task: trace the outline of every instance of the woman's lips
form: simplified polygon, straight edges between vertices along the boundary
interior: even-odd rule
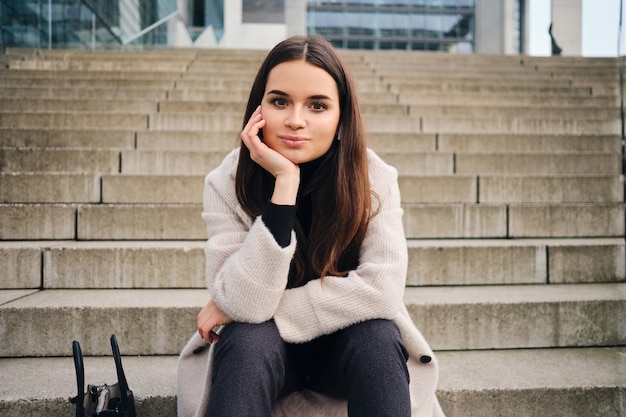
[[[279,137],[286,145],[294,147],[300,146],[306,143],[308,140],[307,138],[296,136],[281,136]]]

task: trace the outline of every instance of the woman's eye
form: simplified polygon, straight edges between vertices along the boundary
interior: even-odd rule
[[[281,98],[275,98],[270,102],[275,105],[280,107],[285,106],[287,105],[287,101],[285,99]]]
[[[328,107],[322,103],[317,102],[311,104],[311,108],[315,111],[321,111],[326,109]]]

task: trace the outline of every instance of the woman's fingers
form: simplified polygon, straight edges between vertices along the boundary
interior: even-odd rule
[[[222,312],[218,306],[211,300],[197,315],[197,329],[202,338],[209,343],[218,342],[220,338],[218,334],[213,329],[221,325],[227,324],[233,321],[226,314]]]
[[[300,175],[296,165],[279,152],[273,149],[260,139],[259,132],[266,124],[261,111],[261,105],[254,112],[245,126],[240,135],[244,144],[249,150],[251,159],[275,177],[281,174],[286,174]]]
[[[209,343],[215,343],[219,342],[220,338],[218,334],[212,330],[209,333],[209,339],[210,339]]]
[[[240,136],[246,146],[252,152],[254,151],[259,152],[259,146],[267,148],[262,142],[259,136],[259,132],[265,124],[265,121],[262,116],[261,111],[261,106],[258,106],[254,113],[251,116],[248,122],[242,131]]]

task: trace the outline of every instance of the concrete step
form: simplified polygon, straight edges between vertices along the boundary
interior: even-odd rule
[[[64,129],[24,129],[0,128],[0,148],[85,148],[89,147],[103,149],[131,149],[135,147],[135,132],[132,130],[122,130],[106,129],[90,130],[86,129],[78,130],[70,128]]]
[[[196,131],[141,131],[136,133],[136,146],[137,150],[184,151],[200,151],[204,152],[221,151],[228,151],[239,146],[239,130],[217,132],[211,131],[206,132]]]
[[[619,69],[616,65],[600,67],[575,66],[571,68],[548,68],[540,69],[521,66],[515,67],[510,66],[496,67],[479,67],[469,66],[461,71],[457,67],[424,63],[417,66],[413,64],[378,63],[371,68],[375,73],[385,79],[394,80],[408,80],[431,79],[436,80],[459,79],[471,81],[481,80],[485,82],[492,81],[497,84],[507,80],[513,83],[520,83],[526,82],[548,84],[552,81],[556,86],[568,83],[572,84],[576,81],[611,83],[619,83]]]
[[[365,53],[361,50],[359,53],[367,63],[395,63],[399,64],[408,63],[417,66],[427,61],[434,65],[455,64],[459,69],[468,67],[489,68],[497,67],[506,68],[524,65],[532,68],[539,66],[552,68],[569,67],[576,65],[590,68],[611,66],[616,67],[619,61],[614,58],[590,58],[578,56],[560,56],[556,57],[507,55],[459,54],[442,54],[438,52],[426,52],[406,53],[406,51],[398,51],[378,50]]]
[[[201,82],[216,79],[228,80],[229,82],[239,80],[254,80],[255,77],[260,64],[256,66],[252,65],[248,65],[244,67],[236,65],[218,65],[211,63],[204,65],[192,65],[189,70],[181,74],[181,78],[187,81]]]
[[[121,70],[112,71],[78,70],[60,70],[56,69],[46,70],[10,69],[8,70],[0,70],[0,77],[12,79],[71,79],[90,80],[97,79],[120,80],[118,79],[131,80],[156,79],[174,80],[182,77],[181,71],[165,71],[151,70],[143,71]]]
[[[400,84],[423,83],[426,79],[438,84],[455,83],[461,82],[472,84],[484,84],[520,86],[533,85],[548,87],[564,87],[615,86],[619,84],[619,72],[611,69],[607,70],[602,68],[593,70],[578,69],[568,72],[563,72],[559,70],[536,72],[514,71],[475,71],[471,69],[465,70],[460,74],[458,69],[448,70],[441,70],[437,68],[426,69],[422,71],[412,71],[401,68],[396,72],[374,68],[375,72],[385,83]]]
[[[163,79],[143,79],[139,80],[117,79],[58,79],[54,78],[20,79],[8,79],[0,78],[0,89],[7,87],[14,88],[18,87],[37,88],[95,88],[122,89],[120,88],[143,89],[162,89],[164,90],[173,88],[175,84],[175,80]]]
[[[24,113],[41,112],[46,113],[53,112],[57,113],[66,112],[87,112],[110,113],[144,114],[158,111],[157,102],[150,100],[116,100],[110,99],[106,100],[100,99],[48,99],[2,98],[0,101],[0,112],[5,113]]]
[[[367,145],[379,153],[388,152],[398,152],[402,151],[411,152],[432,152],[437,151],[437,135],[431,133],[427,134],[419,133],[382,133],[384,132],[374,133],[370,132],[367,136]]]
[[[134,161],[123,159],[123,174],[100,174],[92,172],[14,172],[0,173],[3,185],[0,195],[0,202],[52,203],[75,202],[133,203],[200,203],[202,199],[203,181],[206,174],[221,161],[222,155],[192,153],[198,158],[189,158],[188,152],[133,151]],[[484,204],[547,203],[557,204],[582,203],[618,203],[623,201],[623,177],[617,175],[609,176],[593,175],[561,176],[497,175],[440,174],[434,171],[451,169],[452,158],[445,159],[445,154],[430,159],[431,153],[422,158],[411,158],[431,171],[416,175],[402,175],[399,180],[403,203],[480,203]]]
[[[509,236],[515,238],[544,237],[594,237],[613,236],[617,237],[626,234],[622,213],[624,209],[624,204],[599,204],[567,204],[555,205],[539,204],[535,205],[521,204],[510,204],[509,209]]]
[[[407,64],[420,64],[438,66],[445,64],[454,64],[463,68],[513,68],[521,66],[534,70],[538,67],[549,68],[571,67],[596,68],[612,67],[617,68],[619,61],[615,58],[593,58],[577,56],[536,56],[468,54],[442,54],[438,52],[424,52],[406,53],[406,51],[379,51],[360,53],[365,61],[374,63],[387,64],[397,61],[398,65]],[[450,66],[442,65],[449,68]]]
[[[404,212],[403,222],[407,238],[426,239],[440,238],[449,239],[530,238],[574,238],[597,237],[619,237],[625,235],[624,218],[624,203],[592,204],[459,204],[450,203],[448,204],[403,204]]]
[[[31,99],[35,98],[48,99],[131,99],[159,100],[167,98],[166,88],[154,88],[156,89],[127,87],[121,88],[94,87],[84,86],[80,88],[74,88],[70,86],[64,87],[57,87],[53,85],[36,87],[14,87],[4,86],[0,88],[0,97],[5,98],[18,98]]]
[[[21,55],[17,54],[7,53],[5,49],[5,52],[1,55],[0,56],[0,66],[3,68],[7,66],[10,62],[18,60],[22,60],[25,58]]]
[[[55,59],[60,60],[76,59],[79,60],[133,60],[146,61],[146,60],[159,62],[165,60],[192,60],[198,55],[195,49],[178,49],[132,50],[93,50],[67,49],[41,49],[9,47],[6,52],[11,54],[22,55],[24,59],[36,59],[41,58],[51,60]]]
[[[205,288],[205,259],[203,250],[205,240],[193,241],[0,241],[0,265],[7,273],[0,276],[0,289],[49,289],[72,288],[76,289],[121,288]]]
[[[245,110],[246,104],[245,100],[228,102],[212,101],[193,101],[173,100],[174,99],[159,102],[159,111],[165,113],[216,113],[233,114],[237,115],[243,119],[243,115]]]
[[[75,414],[75,406],[67,400],[77,395],[73,360],[69,357],[61,358],[0,358],[0,380],[3,386],[0,390],[0,414],[4,417],[12,417],[43,414],[49,417],[65,417]],[[128,336],[117,334],[124,368],[130,389],[134,392],[137,417],[176,417],[176,370],[177,356],[126,356],[125,344]],[[110,350],[105,357],[84,357],[86,384],[114,383],[117,379],[114,362]],[[71,347],[72,337],[70,333],[66,343],[69,347],[63,356],[71,355]]]
[[[50,70],[73,71],[148,71],[155,72],[159,71],[168,72],[184,72],[188,67],[190,63],[178,60],[170,61],[159,60],[140,60],[136,59],[130,60],[117,60],[109,58],[103,60],[85,59],[57,60],[49,60],[43,59],[17,61],[11,62],[8,67],[12,70]]]
[[[443,152],[465,151],[478,152],[482,151],[519,153],[532,152],[594,152],[621,153],[621,139],[619,135],[569,135],[557,134],[553,135],[539,134],[516,135],[512,134],[448,134],[437,134],[437,149]]]
[[[623,399],[626,388],[626,351],[624,347],[610,348],[547,349],[445,352],[436,353],[440,363],[440,375],[438,389],[438,398],[447,417],[513,416],[524,417],[544,415],[554,417],[582,417],[593,416],[622,417],[626,412]]]
[[[608,417],[621,417],[625,411],[622,399],[626,384],[624,376],[626,350],[622,347],[608,348],[547,349],[445,352],[436,352],[440,367],[440,379],[437,396],[447,417],[479,417],[487,415],[514,415],[520,417],[547,415],[554,417],[585,417],[593,415]],[[71,342],[68,338],[65,358],[0,358],[0,381],[6,381],[0,394],[0,412],[7,417],[18,417],[40,414],[43,410],[48,417],[65,417],[75,412],[67,399],[76,395],[75,388],[76,383],[72,359],[66,356],[71,352]],[[129,336],[118,337],[128,383],[134,393],[138,417],[174,417],[176,413],[176,356],[128,356],[124,350]],[[110,353],[107,357],[85,357],[86,382],[98,384],[117,380]],[[21,381],[15,385],[8,381]]]
[[[228,151],[199,152],[195,151],[191,152],[187,151],[138,151],[130,150],[121,152],[121,172],[125,174],[177,174],[188,175],[192,174],[201,175],[205,175],[218,166],[222,162]]]
[[[591,239],[544,239],[408,240],[409,265],[406,285],[413,286],[456,285],[485,285],[622,282],[626,281],[626,268],[624,258],[624,240],[617,238]],[[205,287],[204,252],[205,240],[191,241],[0,241],[0,268],[6,273],[0,276],[0,289],[27,289],[168,288],[201,288]]]
[[[589,175],[567,176],[495,175],[482,175],[478,177],[474,175],[458,175],[400,176],[399,181],[403,201],[409,203],[547,203],[607,203],[622,202],[624,197],[623,182],[623,177],[618,175],[610,176],[597,176]]]
[[[108,204],[133,204],[194,203],[201,203],[204,186],[204,179],[206,174],[190,175],[160,175],[155,173],[138,175],[129,174],[119,175],[103,175],[101,180],[102,186],[102,202]]]
[[[76,236],[76,206],[69,204],[0,204],[0,240],[74,240]]]
[[[235,79],[221,79],[216,77],[207,80],[181,79],[176,81],[175,86],[176,90],[205,90],[228,91],[240,92],[241,91],[249,93],[251,87],[254,80],[253,78]]]
[[[150,119],[150,130],[161,131],[181,131],[186,132],[190,131],[213,132],[241,132],[242,120],[242,115],[223,115],[199,113],[190,114],[184,113],[156,113]]]
[[[61,129],[65,128],[76,129],[100,129],[104,128],[117,129],[128,129],[143,130],[148,128],[148,115],[134,114],[120,114],[84,113],[80,114],[64,113],[25,113],[0,113],[0,128],[40,129],[44,128]]]
[[[396,152],[383,151],[378,154],[388,163],[396,167],[401,175],[449,175],[454,173],[463,175],[467,174],[488,175],[531,175],[535,176],[546,175],[595,175],[618,176],[622,173],[622,158],[621,153],[515,153],[506,152],[492,153],[477,152],[473,153],[463,152]]]
[[[441,350],[491,349],[556,347],[615,346],[624,345],[626,334],[622,318],[626,311],[626,284],[622,284],[532,285],[477,287],[451,287],[407,288],[405,302],[414,321],[426,337],[433,349]]]
[[[553,238],[618,237],[625,235],[623,203],[569,204],[508,204],[432,203],[425,204],[403,203],[405,236],[418,239]],[[10,203],[0,204],[0,240],[199,240],[206,239],[205,226],[200,216],[202,208],[200,203],[177,203],[155,203],[134,204],[28,204]]]
[[[472,116],[479,117],[517,117],[555,119],[577,119],[584,118],[588,120],[614,120],[620,118],[620,110],[618,106],[610,107],[605,106],[599,107],[582,106],[572,107],[560,107],[541,105],[531,107],[501,106],[490,105],[484,106],[472,102],[472,106],[464,105],[451,106],[453,105],[440,106],[430,105],[425,106],[421,105],[410,105],[407,112],[411,116],[433,117],[460,116],[468,117]],[[395,105],[396,107],[403,108],[403,106]]]
[[[477,106],[523,107],[536,106],[544,106],[566,108],[589,107],[603,107],[612,108],[619,107],[619,96],[564,96],[526,95],[497,94],[465,93],[461,94],[452,92],[424,93],[422,92],[398,91],[398,103],[413,105],[432,106],[464,106],[470,103]]]
[[[487,203],[607,203],[624,201],[623,176],[615,175],[611,176],[589,175],[564,176],[480,175],[478,202]]]
[[[0,172],[106,172],[111,173],[120,171],[120,150],[105,149],[31,148],[18,148],[14,149],[0,148]]]
[[[621,127],[620,119],[602,120],[570,119],[551,119],[515,117],[473,118],[449,116],[447,117],[422,117],[417,124],[416,121],[403,123],[399,120],[395,120],[398,124],[396,130],[405,131],[411,129],[415,130],[419,125],[419,132],[428,133],[488,133],[541,134],[566,134],[579,135],[602,134],[619,134]],[[393,120],[389,120],[387,124],[379,128],[392,129]],[[387,119],[394,119],[388,115]]]
[[[46,172],[8,173],[0,172],[0,203],[97,203],[101,202],[102,195],[101,176],[93,173],[82,173]]]
[[[246,102],[250,91],[238,90],[234,91],[203,89],[190,89],[177,87],[168,91],[168,98],[172,100],[181,101],[200,101],[221,102],[244,103]]]
[[[382,83],[393,85],[402,85],[431,83],[436,84],[450,84],[448,83],[471,85],[483,85],[515,87],[521,87],[531,85],[545,87],[571,87],[573,81],[569,78],[563,78],[555,79],[548,73],[544,73],[521,71],[482,71],[478,73],[472,73],[470,72],[460,75],[458,70],[422,69],[419,71],[413,71],[409,68],[397,67],[393,70],[376,68],[376,72]]]
[[[614,96],[618,95],[618,84],[607,86],[602,85],[592,86],[579,86],[547,87],[535,86],[533,82],[526,85],[510,85],[505,83],[501,85],[494,85],[482,82],[470,83],[465,83],[452,81],[448,82],[444,82],[437,84],[426,80],[422,82],[400,82],[388,84],[389,90],[397,93],[404,92],[437,93],[467,93],[494,94],[529,95],[551,97],[551,96],[564,97],[581,97],[597,95],[600,96]]]
[[[80,205],[77,210],[77,240],[193,240],[206,239],[206,231],[200,215],[201,211],[201,204],[170,204],[166,205],[147,204],[143,205]]]
[[[407,288],[404,300],[412,318],[435,350],[446,350],[607,346],[626,345],[626,332],[622,319],[626,313],[626,283],[605,283],[601,284],[560,284]],[[172,355],[178,353],[188,338],[196,329],[195,316],[208,300],[208,291],[204,289],[146,289],[118,290],[46,290],[27,293],[0,306],[0,337],[12,342],[0,345],[0,357],[10,357],[67,355],[67,335],[84,341],[84,349],[88,354],[99,355],[107,354],[107,339],[109,334],[136,335],[124,345],[128,355]]]
[[[455,155],[455,173],[462,174],[497,175],[531,175],[535,176],[546,175],[595,175],[618,176],[622,173],[622,156],[618,153],[515,153],[508,152],[490,153],[474,152],[476,153],[458,152]],[[409,154],[406,159],[412,159]]]
[[[626,267],[624,259],[624,242],[620,238],[610,239],[514,239],[501,240],[495,239],[471,240],[408,240],[409,268],[407,278],[407,285],[412,286],[438,285],[483,285],[613,282],[623,282],[626,278]]]

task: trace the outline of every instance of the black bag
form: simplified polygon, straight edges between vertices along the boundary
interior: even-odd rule
[[[69,400],[76,405],[76,417],[136,417],[136,415],[133,392],[129,389],[122,366],[121,357],[116,336],[112,335],[110,340],[117,373],[118,383],[111,385],[88,385],[85,393],[83,357],[79,342],[73,340],[72,347],[77,379],[78,396]]]

